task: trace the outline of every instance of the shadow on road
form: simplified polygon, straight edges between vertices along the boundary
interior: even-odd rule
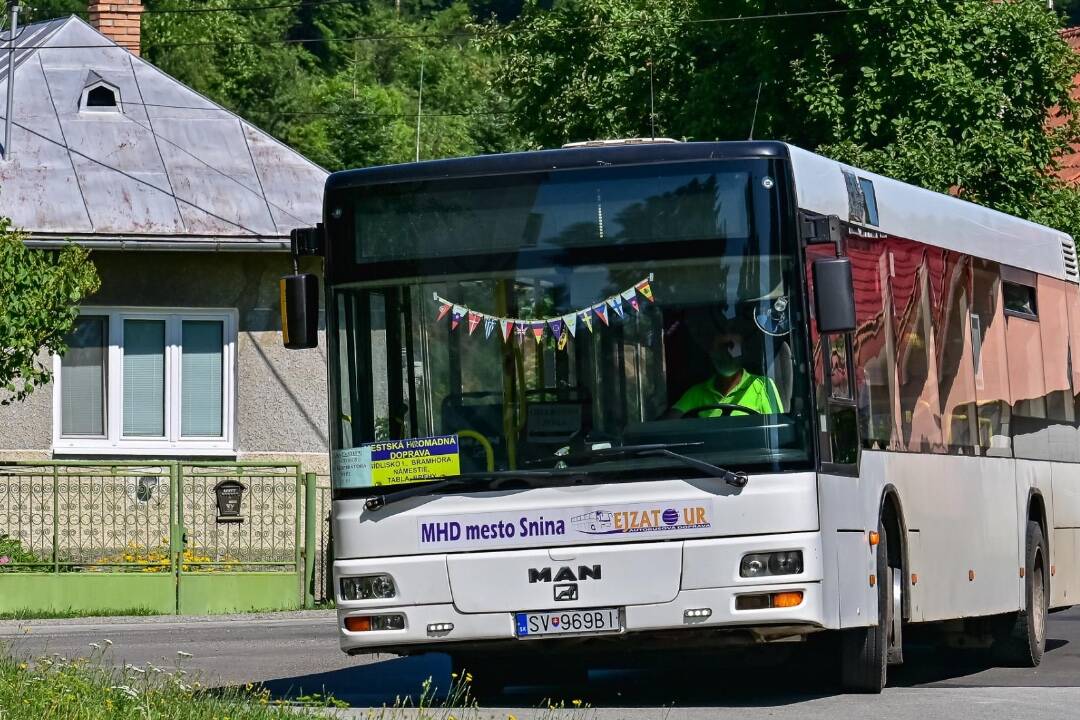
[[[532,678],[534,684],[509,688],[501,694],[480,699],[483,706],[545,707],[550,703],[583,701],[595,707],[684,706],[745,708],[782,706],[840,693],[834,656],[828,647],[804,645],[772,658],[767,649],[720,656],[672,654],[648,669],[620,669],[592,668],[584,685],[545,685],[542,671]],[[320,692],[359,707],[391,706],[408,698],[415,705],[424,681],[430,677],[437,696],[445,693],[451,684],[449,659],[443,654],[390,659],[330,672],[283,678],[263,683],[274,698],[288,699]],[[995,667],[987,651],[947,651],[931,646],[917,646],[906,650],[906,664],[890,671],[890,685],[904,687],[927,685],[983,684],[973,677]],[[1066,640],[1047,640],[1047,651],[1050,656],[1068,644]],[[1010,671],[1015,674],[1034,673],[1031,669]]]

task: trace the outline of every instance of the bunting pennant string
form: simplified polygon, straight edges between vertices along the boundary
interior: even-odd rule
[[[632,286],[603,300],[571,312],[552,317],[521,319],[495,316],[477,311],[434,294],[436,324],[449,316],[450,320],[450,330],[454,331],[464,322],[468,322],[468,335],[472,336],[482,323],[484,328],[484,338],[489,340],[497,328],[504,344],[515,336],[520,345],[531,332],[536,343],[541,344],[549,332],[559,350],[566,349],[570,338],[576,338],[579,325],[583,325],[589,333],[597,332],[593,321],[596,317],[604,327],[609,326],[614,321],[625,319],[630,311],[640,312],[643,304],[655,302],[651,284],[655,276],[651,274]]]

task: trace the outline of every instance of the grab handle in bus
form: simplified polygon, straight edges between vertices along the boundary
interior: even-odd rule
[[[854,294],[851,263],[847,257],[817,259],[813,262],[812,267],[817,328],[820,333],[843,333],[853,331],[856,326]]]
[[[459,429],[456,434],[460,437],[472,439],[480,443],[484,450],[486,458],[486,468],[488,472],[494,472],[494,453],[492,444],[486,437],[477,431],[466,429]]]
[[[317,275],[309,273],[282,276],[279,283],[282,338],[284,346],[289,349],[304,349],[318,347],[319,294],[319,284]]]

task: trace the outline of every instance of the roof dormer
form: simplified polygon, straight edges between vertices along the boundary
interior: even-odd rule
[[[123,112],[121,97],[119,88],[105,80],[91,69],[88,74],[81,96],[79,110],[83,112]]]

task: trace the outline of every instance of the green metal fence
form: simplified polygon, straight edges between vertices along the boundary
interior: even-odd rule
[[[319,496],[314,475],[305,475],[297,463],[138,461],[45,461],[0,464],[0,612],[27,610],[114,610],[144,608],[160,612],[219,612],[311,606],[315,600],[318,531],[315,512]],[[219,517],[215,487],[222,480],[237,480],[244,488],[237,519]]]

